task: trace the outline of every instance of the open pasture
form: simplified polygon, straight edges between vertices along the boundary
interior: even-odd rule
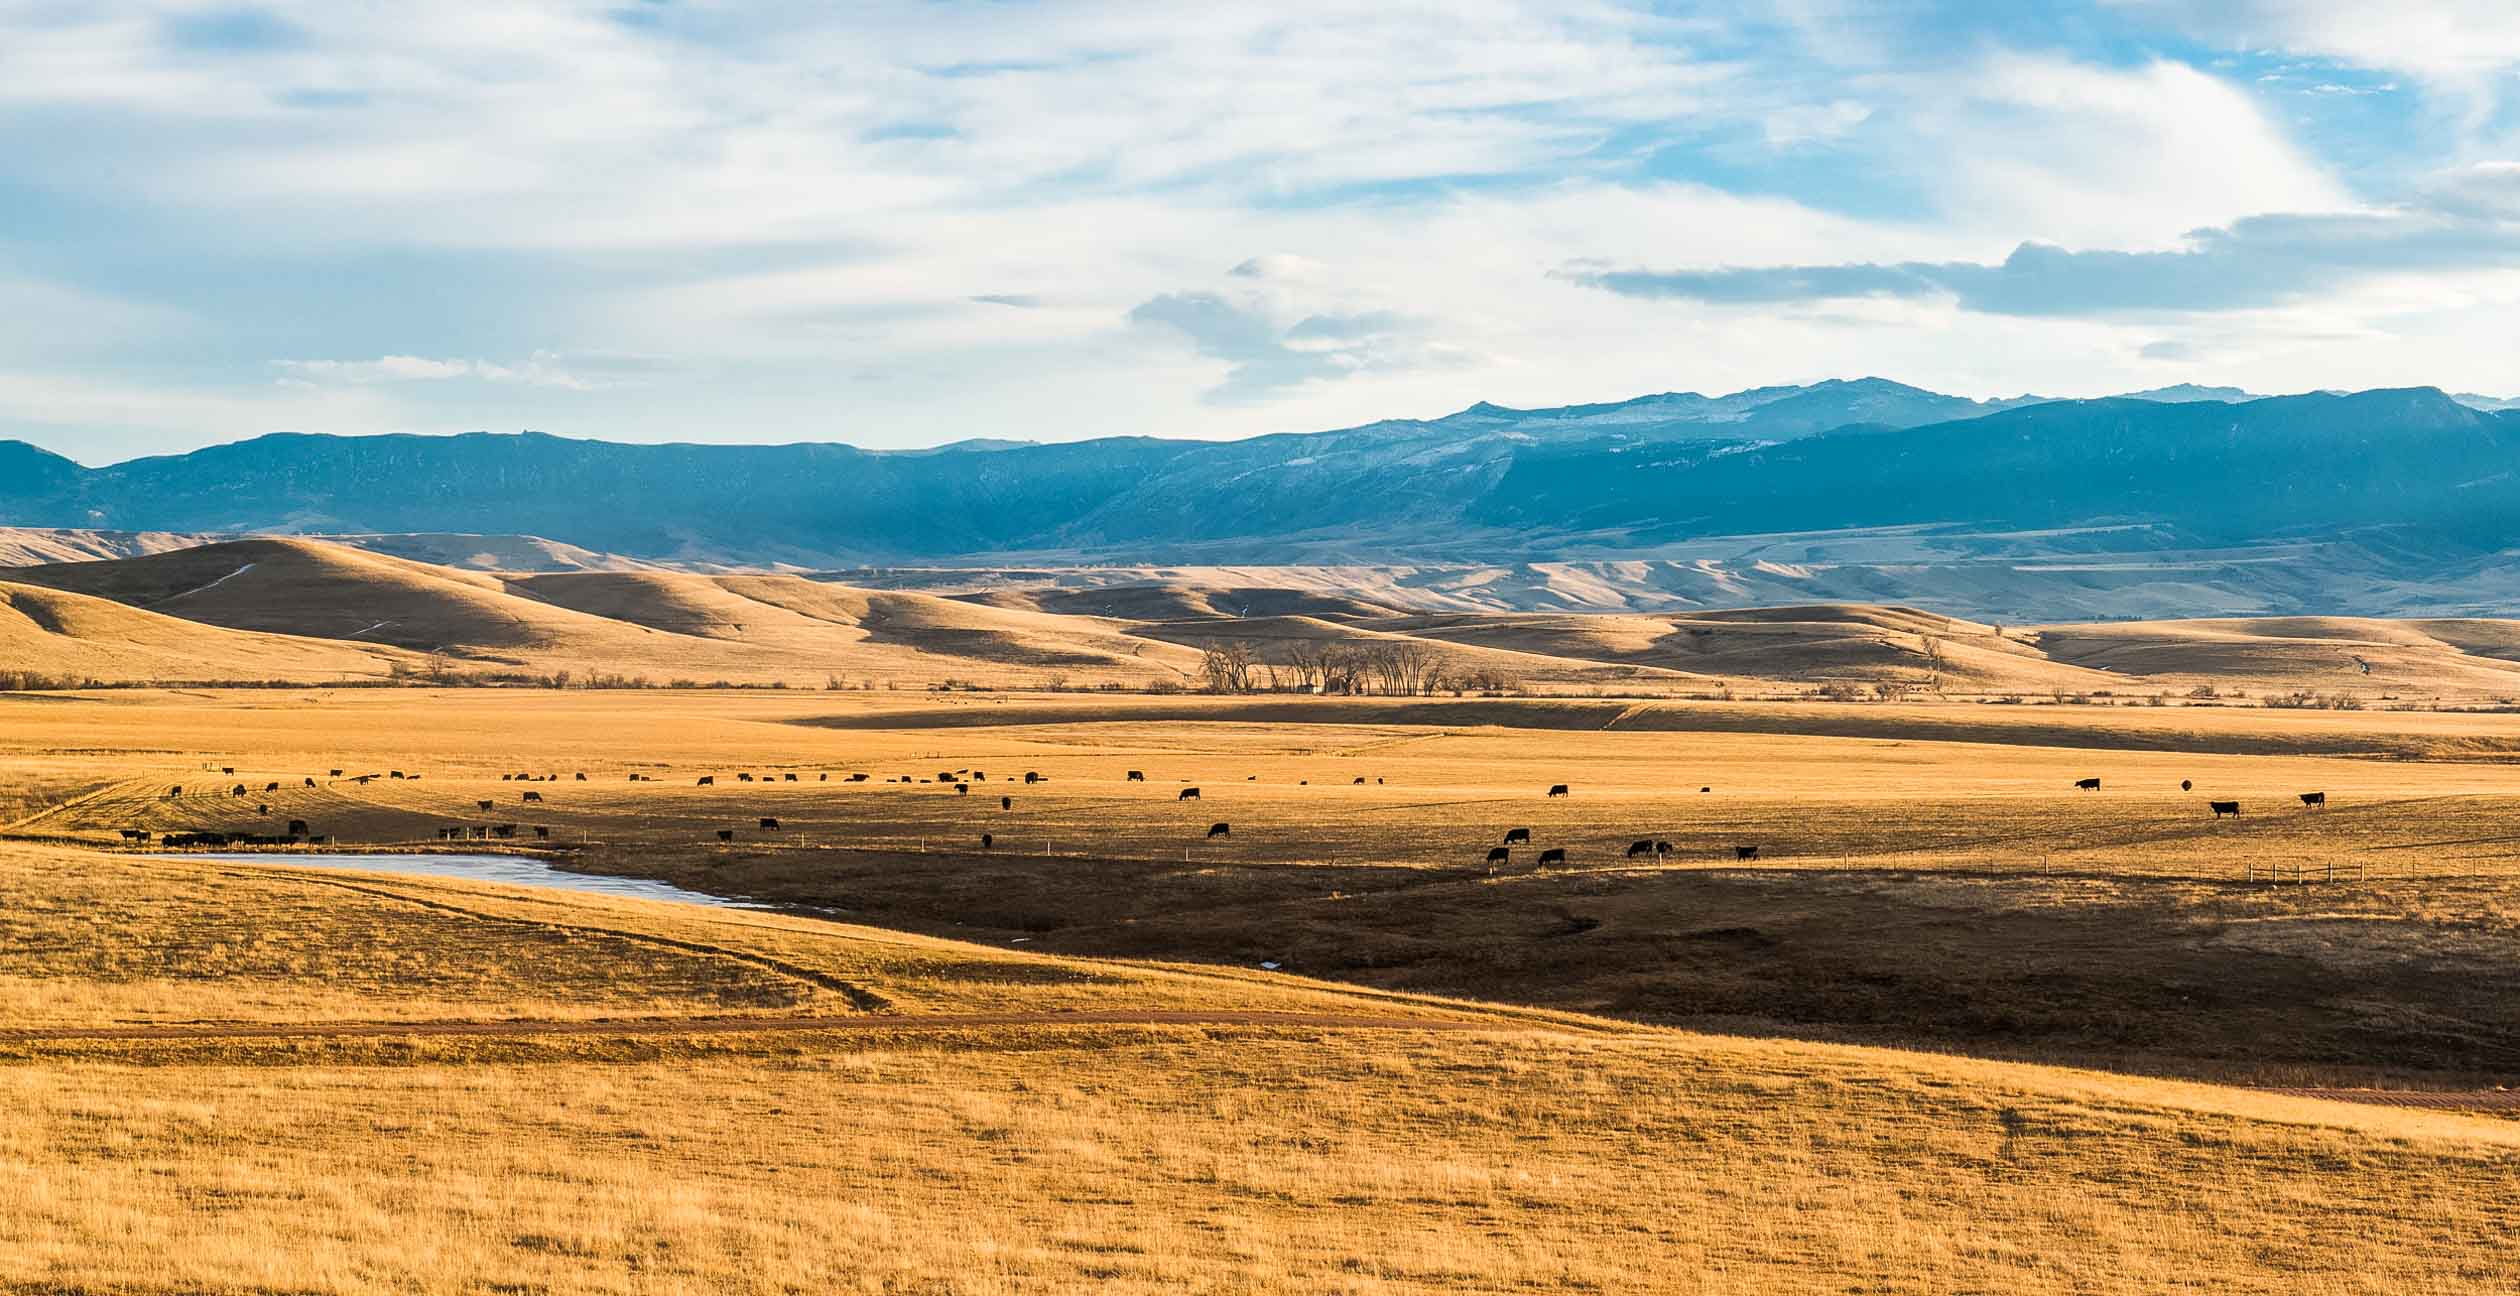
[[[273,833],[293,818],[351,848],[446,847],[443,831],[518,826],[498,847],[548,847],[570,869],[631,875],[889,926],[1074,953],[1263,964],[1359,983],[1726,1029],[1914,1044],[2252,1081],[2486,1084],[2520,1069],[2520,831],[2509,826],[2520,784],[2503,716],[2054,707],[1161,701],[985,696],[346,690],[297,693],[111,694],[0,705],[0,761],[78,796],[18,818],[17,833],[111,845],[123,829]],[[1531,833],[1493,867],[1487,857],[1517,827]]]
[[[399,1292],[896,1291],[1672,1290],[1718,1292],[2210,1290],[2328,1296],[2492,1291],[2510,1277],[2499,1237],[2520,1138],[2506,1122],[1887,1050],[1739,1039],[1390,994],[1249,971],[1051,957],[801,918],[263,864],[0,843],[8,937],[0,982],[0,1288],[35,1291]],[[130,1025],[108,1040],[73,1033],[99,1021]]]

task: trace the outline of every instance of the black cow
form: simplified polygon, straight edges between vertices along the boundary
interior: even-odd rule
[[[543,802],[544,798],[539,792],[531,791],[527,791],[522,794],[522,801],[527,802],[538,803]]]
[[[533,830],[537,839],[548,839],[550,835],[550,829],[546,826],[536,825]]]
[[[798,775],[794,773],[786,773],[784,776],[784,781],[793,782],[798,780]]]
[[[1206,834],[1206,839],[1212,839],[1221,836],[1230,836],[1230,824],[1221,821],[1211,825]]]
[[[939,771],[935,781],[942,783],[952,783],[958,781],[956,773],[952,771]]]
[[[1639,839],[1632,842],[1625,853],[1628,858],[1655,853],[1655,843],[1649,839]]]
[[[1486,856],[1486,862],[1492,873],[1496,866],[1510,864],[1510,852],[1508,848],[1501,846],[1489,849]]]
[[[495,804],[492,800],[484,799],[477,802],[477,807],[481,810],[485,812],[492,810]]]
[[[1571,793],[1568,785],[1560,784],[1551,786],[1546,795],[1553,797],[1567,796]]]
[[[1011,810],[1011,797],[1007,796],[1001,796],[1001,810]]]
[[[260,803],[257,807],[257,815],[268,816],[271,812],[268,803]]]
[[[167,794],[168,799],[180,798],[183,794],[184,790],[182,786],[178,785],[170,788]]]
[[[582,771],[577,771],[574,776],[574,781],[587,781],[587,775]]]
[[[120,829],[121,836],[126,842],[145,843],[149,841],[151,836],[150,829]]]
[[[2101,786],[2101,780],[2095,777],[2079,779],[2075,782],[2074,787],[2079,790],[2099,790]]]
[[[849,782],[867,782],[870,776],[865,773],[861,772],[849,774],[845,780]]]
[[[1758,860],[1760,847],[1755,845],[1738,845],[1733,848],[1736,860]]]
[[[312,777],[308,777],[304,779],[304,786],[308,788],[312,788],[316,787],[316,780]]]
[[[268,783],[264,791],[268,793],[277,791],[279,785],[276,781]]]
[[[1549,848],[1540,853],[1537,860],[1537,866],[1544,868],[1553,863],[1562,864],[1566,863],[1566,851],[1562,848]]]
[[[2180,789],[2184,792],[2192,791],[2192,781],[2183,779],[2180,784]]]
[[[1528,844],[1531,840],[1531,830],[1527,827],[1516,827],[1508,830],[1503,839],[1504,843],[1508,845],[1519,843]]]
[[[753,781],[753,776],[749,773],[739,773],[737,776],[739,782],[749,783]]]
[[[236,772],[234,767],[226,767],[222,766],[222,773],[228,775],[232,775]]]
[[[245,785],[241,783],[234,786],[231,790],[231,795],[235,797],[241,798],[247,795],[247,789]]]
[[[333,768],[328,771],[328,776],[338,778],[344,773],[344,770],[339,768]]]
[[[1669,855],[1675,853],[1675,847],[1667,841],[1658,840],[1654,843],[1657,856]]]
[[[983,833],[981,839],[981,847],[984,851],[993,849],[994,843],[994,839],[993,834]]]
[[[2231,817],[2240,817],[2241,812],[2239,802],[2235,801],[2209,801],[2209,807],[2213,813],[2214,817],[2218,819],[2227,815]]]
[[[2326,795],[2323,791],[2299,794],[2299,799],[2306,808],[2325,809],[2327,802]]]
[[[970,787],[968,783],[958,783],[955,784],[955,789],[958,795],[968,795],[970,791]]]
[[[492,832],[495,837],[503,839],[512,838],[518,825],[510,824],[504,824],[492,827]]]
[[[1145,776],[1143,772],[1138,770],[1130,770],[1126,772],[1125,781],[1132,782],[1145,782]]]
[[[502,781],[514,781],[516,776],[512,773],[500,775]]]
[[[818,774],[818,782],[827,782],[829,779],[829,774],[826,772]]]
[[[1352,779],[1352,785],[1363,785],[1366,781],[1365,777],[1359,776]]]
[[[1037,772],[1027,771],[1023,777],[1024,783],[1028,785],[1036,784],[1040,781],[1040,777]]]
[[[731,842],[734,836],[733,830],[717,830],[716,836],[718,841],[722,843]]]
[[[1700,790],[1702,794],[1707,793],[1711,793],[1711,786],[1702,786]]]
[[[1179,793],[1176,800],[1183,801],[1200,799],[1201,793],[1198,787],[1185,787]]]
[[[714,776],[702,776],[697,779],[697,786],[714,786]]]
[[[291,836],[302,836],[309,834],[309,827],[308,822],[300,819],[293,819],[289,821],[287,831]]]
[[[761,817],[758,821],[759,828],[766,830],[777,830],[781,827],[779,819],[773,817]]]
[[[398,770],[389,771],[389,778],[393,780],[401,780],[406,777],[405,772]]]

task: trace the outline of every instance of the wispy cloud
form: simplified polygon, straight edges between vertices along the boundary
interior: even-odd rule
[[[471,359],[389,355],[365,360],[297,359],[274,362],[286,381],[313,384],[371,385],[466,380],[590,392],[657,369],[659,363],[640,357],[588,355],[566,356],[556,352],[537,352],[520,362],[506,363]]]

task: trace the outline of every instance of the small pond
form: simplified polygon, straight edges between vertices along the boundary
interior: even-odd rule
[[[446,877],[523,886],[543,887],[621,897],[739,908],[762,908],[754,903],[684,889],[661,881],[578,873],[557,869],[535,857],[519,855],[439,853],[278,853],[235,852],[194,854],[187,852],[185,857],[262,865],[296,866],[405,875]]]

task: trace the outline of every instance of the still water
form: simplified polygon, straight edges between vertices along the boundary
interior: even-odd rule
[[[556,869],[536,858],[516,855],[433,853],[398,854],[244,853],[188,853],[186,857],[263,865],[299,866],[379,873],[457,878],[514,885],[545,887],[623,897],[737,908],[759,908],[750,902],[683,889],[661,881],[583,874]]]

